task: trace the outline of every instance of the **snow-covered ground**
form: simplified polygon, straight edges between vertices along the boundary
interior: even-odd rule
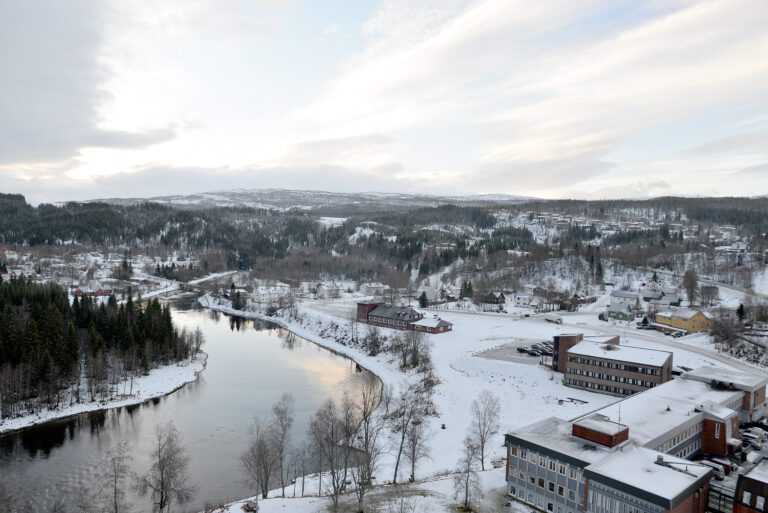
[[[190,362],[179,364],[173,364],[152,369],[148,375],[133,378],[132,393],[121,393],[130,390],[131,385],[128,381],[119,383],[116,388],[119,392],[112,401],[100,401],[71,404],[67,403],[55,409],[45,409],[39,412],[25,416],[0,420],[0,434],[25,428],[37,424],[82,413],[139,404],[153,398],[164,396],[197,379],[198,374],[206,367],[207,353],[200,352],[197,357]]]
[[[438,415],[427,419],[431,457],[420,463],[416,471],[417,486],[450,472],[455,468],[461,445],[469,427],[471,402],[485,389],[501,398],[501,428],[487,460],[504,459],[503,433],[551,416],[569,419],[617,401],[614,397],[566,387],[562,384],[562,375],[536,362],[494,357],[488,350],[507,345],[548,340],[560,333],[583,333],[587,335],[619,335],[622,343],[673,352],[674,364],[693,368],[709,363],[729,368],[746,369],[748,365],[712,351],[708,336],[703,334],[674,339],[657,332],[636,330],[633,323],[598,321],[596,312],[563,313],[564,323],[560,325],[546,322],[541,315],[526,318],[505,314],[439,311],[440,317],[453,323],[453,332],[430,336],[435,374],[439,381],[433,397]],[[350,338],[350,321],[358,298],[348,297],[335,300],[305,300],[300,303],[296,319],[280,315],[268,318],[258,312],[231,311],[227,301],[206,296],[200,299],[204,305],[228,313],[271,320],[316,343],[348,356],[380,377],[383,382],[397,390],[410,376],[402,372],[387,353],[371,358],[363,350],[346,344]],[[269,500],[262,511],[294,511],[295,500]],[[296,511],[314,511],[325,506],[316,498],[302,504]],[[383,480],[390,481],[392,476],[392,461],[385,459],[382,471]],[[503,470],[486,472],[503,482]],[[381,327],[382,335],[396,335],[401,333]],[[367,326],[358,325],[359,336],[366,334]],[[424,511],[446,511],[441,498],[438,509]]]

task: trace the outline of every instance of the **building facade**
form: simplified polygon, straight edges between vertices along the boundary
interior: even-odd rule
[[[583,340],[567,351],[563,385],[619,396],[628,396],[655,387],[672,379],[672,370],[673,360],[671,352],[654,350],[616,344],[599,344]]]

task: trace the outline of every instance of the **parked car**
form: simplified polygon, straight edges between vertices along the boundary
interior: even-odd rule
[[[757,427],[751,427],[744,430],[742,431],[745,433],[749,433],[754,435],[758,437],[761,441],[765,441],[768,434],[764,429]]]
[[[760,451],[762,450],[763,446],[761,442],[755,438],[746,436],[747,435],[743,435],[741,439],[743,443],[751,447],[755,450]]]
[[[704,458],[708,461],[721,465],[723,468],[726,476],[730,474],[733,469],[733,464],[727,459],[722,457],[712,456]]]
[[[524,346],[518,346],[517,348],[517,352],[522,353],[527,353],[529,349],[528,347]]]
[[[545,356],[552,356],[553,354],[551,350],[545,348],[538,350]]]
[[[712,468],[714,475],[715,479],[722,481],[725,477],[725,472],[722,465],[706,460],[702,460],[697,463]]]
[[[538,350],[534,349],[530,349],[529,348],[528,353],[530,356],[541,356],[541,354]]]
[[[531,345],[532,350],[533,349],[535,349],[537,350],[541,348],[541,345],[537,343],[535,343]]]
[[[681,338],[683,335],[684,334],[680,332],[676,332],[672,334],[673,339],[674,338]]]

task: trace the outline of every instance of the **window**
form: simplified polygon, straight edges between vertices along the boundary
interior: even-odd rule
[[[548,503],[547,504],[547,511],[552,512],[554,511],[554,504],[550,502]]]
[[[539,487],[544,488],[545,486],[545,481],[542,477],[538,478],[538,483],[537,483]]]
[[[521,489],[519,490],[518,491],[518,496],[521,500],[525,500],[525,491]]]
[[[520,449],[520,457],[523,459],[527,459],[528,454],[526,449]]]
[[[569,477],[573,479],[576,479],[577,477],[577,472],[575,468],[570,468],[569,471]]]
[[[558,488],[557,492],[559,496],[564,496],[564,494],[565,490],[563,486],[558,486]]]
[[[762,511],[764,510],[765,501],[765,497],[761,496],[757,496],[755,502],[755,509]]]
[[[568,499],[572,501],[575,501],[576,497],[575,491],[573,490],[568,490]]]
[[[561,475],[565,475],[566,473],[566,466],[562,464],[560,464],[559,467],[559,472]]]
[[[514,446],[510,448],[510,454],[514,456],[517,456],[518,454],[518,448]]]
[[[555,471],[556,467],[556,464],[554,460],[549,460],[549,470],[554,471]]]
[[[715,425],[715,438],[720,438],[720,437],[721,424],[719,423],[716,424]],[[747,493],[746,491],[745,494]]]
[[[536,480],[535,476],[531,475],[528,479],[530,484],[534,485],[536,484]]]
[[[546,468],[546,459],[544,456],[540,456],[539,461],[539,466]]]
[[[525,481],[526,479],[526,473],[522,471],[519,471],[519,479],[522,479],[520,480]]]
[[[548,482],[548,491],[550,492],[554,492],[555,490],[555,483],[551,482]]]
[[[744,491],[742,497],[742,502],[747,505],[750,505],[751,501],[751,493],[747,491]]]

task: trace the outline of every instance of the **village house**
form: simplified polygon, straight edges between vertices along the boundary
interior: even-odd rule
[[[631,310],[631,306],[627,304],[619,302],[615,303],[611,302],[606,309],[606,316],[611,319],[624,321],[628,321],[634,319],[634,315]]]
[[[691,333],[698,332],[706,332],[712,329],[713,325],[713,317],[711,313],[703,311],[686,308],[680,308],[676,310],[660,312],[655,315],[654,326],[663,331],[667,328]]]
[[[339,284],[333,281],[325,281],[317,284],[315,288],[315,291],[317,299],[328,299],[337,298],[341,297],[344,291],[343,287]]]
[[[414,308],[389,305],[381,302],[371,301],[357,302],[356,319],[360,322],[393,329],[424,332],[432,334],[448,332],[452,330],[452,324],[435,316],[427,318],[420,312]]]
[[[377,282],[371,282],[367,283],[360,284],[360,292],[365,295],[370,296],[378,296],[386,294],[389,291],[390,287],[381,283]]]

